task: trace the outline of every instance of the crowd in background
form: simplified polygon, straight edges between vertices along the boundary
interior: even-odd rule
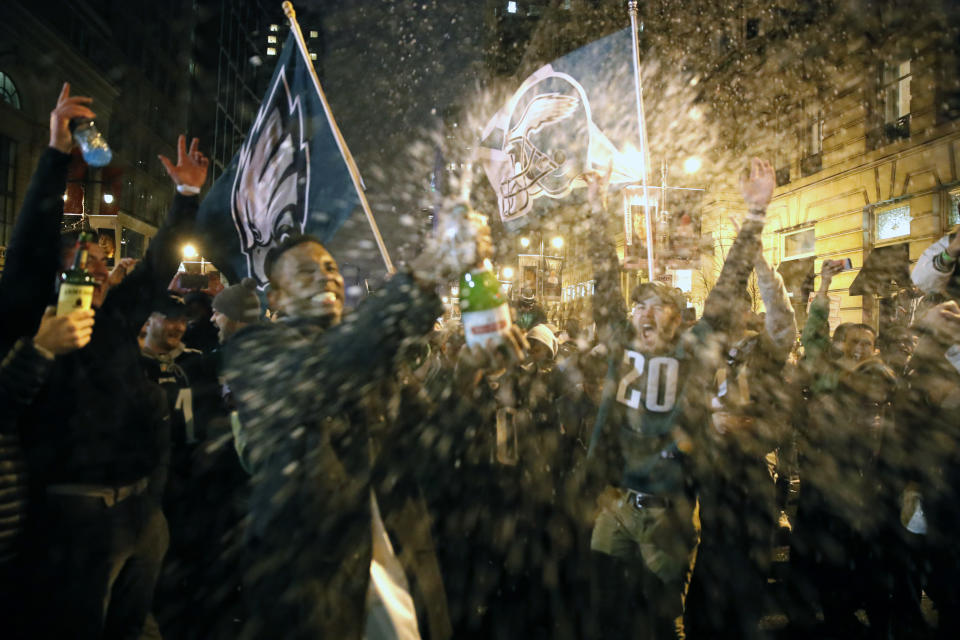
[[[842,323],[831,332],[828,291],[843,261],[823,260],[819,289],[800,328],[782,279],[764,259],[760,239],[775,181],[770,165],[755,159],[740,181],[746,215],[700,318],[690,316],[682,291],[649,281],[623,296],[603,175],[590,174],[580,230],[592,238],[596,288],[591,312],[549,319],[532,296],[521,297],[499,345],[466,348],[460,322],[444,317],[436,286],[488,257],[435,241],[355,310],[344,311],[344,283],[335,258],[312,236],[289,234],[267,254],[265,302],[252,279],[204,290],[186,288],[178,274],[180,247],[190,238],[208,163],[196,141],[179,140],[177,160],[161,159],[179,195],[142,261],[119,259],[111,270],[100,242],[88,242],[86,267],[96,282],[92,309],[58,317],[49,307],[57,278],[78,251],[78,231],[61,228],[73,118],[93,118],[89,98],[71,96],[66,84],[50,119],[50,147],[40,160],[19,215],[0,284],[0,622],[3,638],[324,638],[407,637],[371,623],[373,608],[409,605],[422,638],[764,638],[773,613],[785,616],[795,638],[956,638],[960,632],[960,561],[952,537],[958,517],[960,372],[959,236],[947,236],[924,253],[912,272],[920,300],[909,323],[878,334],[870,324]],[[385,554],[399,563],[400,602],[386,597],[370,564]],[[754,270],[765,312],[753,314],[746,284]]]

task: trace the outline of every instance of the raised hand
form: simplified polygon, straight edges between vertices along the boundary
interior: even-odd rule
[[[178,154],[176,166],[172,163],[170,159],[163,155],[158,156],[168,174],[177,186],[182,185],[199,189],[203,186],[207,176],[209,161],[199,150],[199,141],[197,137],[192,140],[189,151],[186,150],[185,136],[181,134],[178,138]]]
[[[461,349],[457,356],[454,374],[454,384],[462,394],[467,394],[473,390],[485,374],[501,371],[514,364],[522,362],[530,348],[523,331],[517,325],[512,325],[509,331],[503,335],[503,342],[496,345],[479,346],[471,348],[465,345]]]
[[[49,146],[63,153],[70,153],[74,145],[72,133],[70,129],[70,122],[74,119],[94,119],[96,115],[87,105],[91,104],[93,99],[89,97],[77,96],[70,96],[70,83],[64,83],[56,104],[50,115],[50,135]]]
[[[775,172],[770,164],[757,158],[752,158],[750,170],[744,173],[740,180],[740,187],[744,200],[751,211],[764,211],[770,202],[776,183]]]
[[[120,259],[110,273],[107,280],[108,286],[112,287],[117,285],[131,272],[138,262],[136,259],[127,257]]]
[[[78,310],[64,316],[57,316],[55,308],[51,306],[46,309],[37,333],[33,340],[34,345],[56,355],[64,354],[84,347],[90,340],[94,323],[94,310]]]

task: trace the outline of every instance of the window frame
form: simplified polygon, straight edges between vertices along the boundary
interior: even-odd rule
[[[815,225],[810,225],[801,228],[778,232],[780,248],[781,262],[803,259],[816,256],[816,238]],[[802,234],[800,233],[813,232],[814,248],[812,251],[799,253],[791,256],[787,256],[786,251],[786,241],[787,237]]]
[[[871,235],[875,247],[901,243],[912,235],[912,210],[909,201],[902,201],[895,203],[875,208],[872,214],[872,231]],[[880,238],[879,234],[880,228],[880,215],[906,208],[909,219],[907,233],[887,238]]]

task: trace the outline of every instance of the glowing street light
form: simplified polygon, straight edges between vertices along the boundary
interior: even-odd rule
[[[514,274],[514,270],[508,266],[502,268],[501,273],[503,280],[511,280]]]
[[[554,248],[559,250],[563,247],[564,243],[564,238],[558,236],[551,239],[551,244]]]
[[[520,244],[522,248],[528,248],[530,244],[530,239],[527,237],[521,237],[520,240]]]
[[[693,174],[697,172],[701,169],[702,165],[702,160],[697,156],[690,156],[684,161],[683,166],[685,173],[689,174]]]
[[[108,193],[104,193],[103,195],[103,199],[104,203],[108,204],[112,204],[114,200],[114,196],[112,194]]]
[[[182,249],[182,253],[183,257],[189,259],[198,257],[198,252],[194,245],[190,244],[185,244]]]

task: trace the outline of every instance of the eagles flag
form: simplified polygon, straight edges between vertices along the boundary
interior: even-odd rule
[[[589,171],[605,171],[612,162],[611,186],[642,182],[645,151],[641,145],[632,62],[632,38],[628,27],[585,46],[542,67],[529,76],[484,128],[478,153],[492,187],[497,194],[501,219],[510,226],[521,227],[528,217],[539,218],[570,196],[575,189],[587,186],[580,176]]]
[[[277,60],[277,64],[253,125],[243,145],[226,170],[217,180],[200,206],[197,228],[204,254],[232,283],[246,277],[254,278],[262,291],[267,284],[264,263],[267,251],[292,233],[310,233],[325,243],[329,241],[360,202],[331,121],[312,78],[310,65],[291,32]]]

